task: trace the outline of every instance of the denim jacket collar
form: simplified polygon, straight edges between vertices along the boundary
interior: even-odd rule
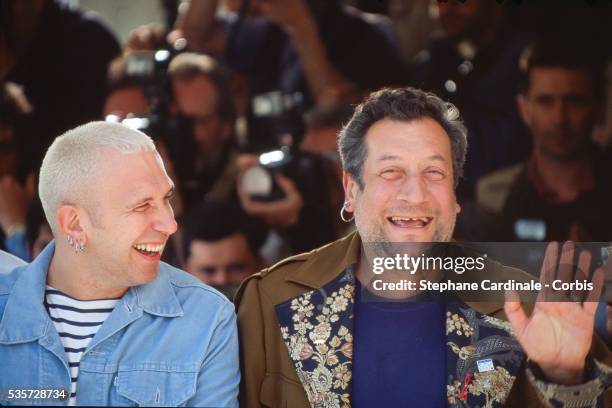
[[[53,240],[33,262],[22,268],[7,301],[0,325],[0,343],[19,343],[37,340],[45,335],[51,323],[43,304],[47,273],[55,248],[55,244]],[[158,276],[155,280],[147,284],[130,288],[123,298],[123,302],[129,307],[139,308],[150,314],[167,317],[176,317],[184,314],[167,274],[162,272],[166,267],[165,263],[160,263]]]
[[[185,315],[177,298],[173,287],[166,274],[162,271],[168,266],[164,263],[160,261],[157,279],[147,284],[130,288],[128,293],[131,297],[132,293],[136,298],[138,303],[146,313],[164,317],[177,317]]]

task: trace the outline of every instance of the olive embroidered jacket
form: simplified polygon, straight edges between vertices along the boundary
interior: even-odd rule
[[[353,314],[355,283],[354,270],[361,244],[357,232],[310,253],[290,258],[253,276],[243,283],[236,297],[240,338],[242,377],[240,397],[242,407],[305,407],[326,408],[351,406],[351,392],[353,337]],[[490,302],[464,302],[459,299],[455,302],[447,302],[446,325],[447,383],[446,394],[449,407],[538,407],[543,406],[602,407],[612,405],[612,359],[608,348],[596,337],[587,364],[588,382],[578,386],[559,386],[542,381],[537,368],[529,364],[503,313],[503,304]],[[493,364],[485,370],[479,370],[477,362],[490,359]],[[516,278],[517,270],[508,268],[501,272]]]

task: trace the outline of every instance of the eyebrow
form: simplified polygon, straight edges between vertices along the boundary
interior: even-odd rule
[[[396,160],[400,159],[400,157],[396,155],[390,154],[385,154],[379,158],[378,159],[377,161],[379,162]]]
[[[132,204],[127,206],[128,209],[135,208],[149,201],[151,201],[155,199],[152,197],[146,197],[146,198],[135,200]],[[165,198],[170,198],[174,195],[175,191],[175,187],[176,186],[172,185],[165,196]]]
[[[401,159],[401,157],[397,155],[391,154],[385,154],[376,161],[380,162],[387,161],[391,161]],[[440,161],[445,162],[447,161],[442,155],[438,154],[434,154],[427,157],[427,159],[434,161]]]
[[[430,156],[429,155],[428,159],[434,161],[439,161],[446,162],[447,160],[446,158],[439,154],[435,154]]]

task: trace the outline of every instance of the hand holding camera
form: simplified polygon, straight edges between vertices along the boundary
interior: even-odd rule
[[[296,224],[304,204],[303,198],[293,181],[287,177],[279,173],[273,174],[273,179],[279,190],[283,193],[281,198],[271,201],[263,201],[256,198],[258,194],[254,194],[253,185],[257,184],[256,188],[267,189],[271,189],[271,183],[262,177],[260,182],[256,183],[245,183],[245,178],[254,179],[264,174],[270,176],[263,167],[260,166],[258,156],[245,154],[240,156],[238,160],[238,166],[240,170],[240,175],[238,185],[238,193],[242,207],[248,214],[260,218],[269,225],[274,228],[286,228]]]

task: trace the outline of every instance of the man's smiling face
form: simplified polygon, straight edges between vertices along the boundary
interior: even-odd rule
[[[460,210],[455,198],[451,147],[449,137],[443,128],[432,119],[426,117],[408,122],[383,119],[373,124],[365,135],[367,153],[362,172],[363,190],[350,175],[345,175],[344,182],[346,196],[350,204],[349,209],[354,211],[356,226],[364,242],[440,242],[451,241],[457,214]]]
[[[125,288],[150,282],[157,276],[159,260],[169,236],[175,232],[177,227],[172,208],[169,201],[174,187],[166,173],[162,161],[157,152],[142,152],[123,154],[113,151],[104,151],[102,155],[104,163],[97,176],[97,187],[91,193],[92,207],[93,211],[85,228],[90,232],[87,249],[84,255],[90,257],[104,275],[106,280],[110,285],[120,288]]]

